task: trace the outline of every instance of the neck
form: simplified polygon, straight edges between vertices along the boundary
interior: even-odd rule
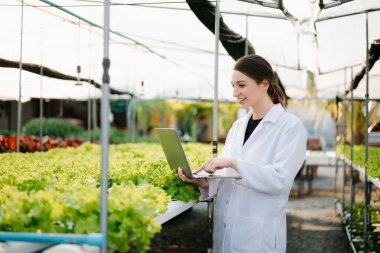
[[[252,111],[253,109],[252,115],[253,119],[259,119],[264,118],[264,117],[270,110],[274,105],[271,99],[269,97],[269,101],[268,99],[265,99],[263,102],[256,105],[252,106]]]

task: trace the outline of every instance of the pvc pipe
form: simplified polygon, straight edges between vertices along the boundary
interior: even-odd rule
[[[66,243],[85,244],[97,246],[102,246],[105,242],[105,237],[101,234],[97,233],[91,234],[67,234],[49,233],[43,234],[23,232],[0,232],[0,240],[9,241],[18,241],[40,243]]]

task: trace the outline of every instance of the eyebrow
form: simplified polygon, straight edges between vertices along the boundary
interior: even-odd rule
[[[236,81],[235,84],[244,83],[246,83],[246,81],[242,80],[238,80],[240,81]],[[231,80],[231,84],[233,85],[234,84]]]

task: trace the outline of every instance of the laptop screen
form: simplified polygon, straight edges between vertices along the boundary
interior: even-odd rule
[[[175,129],[169,128],[155,128],[158,134],[159,139],[165,155],[171,169],[176,171],[179,167],[183,169],[186,175],[186,176],[190,177],[192,175],[191,170],[186,157],[184,151],[177,133]]]

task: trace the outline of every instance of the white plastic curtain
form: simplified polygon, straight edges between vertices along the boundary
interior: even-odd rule
[[[149,5],[141,6],[144,1],[138,0],[133,1],[115,0],[111,8],[111,30],[124,36],[111,33],[110,53],[111,65],[110,73],[111,79],[110,86],[117,89],[131,92],[142,98],[204,98],[213,99],[214,35],[206,29],[189,9],[186,3],[154,1]],[[287,20],[281,11],[239,1],[222,1],[220,6],[225,22],[233,30],[246,37],[246,25],[248,25],[248,36],[257,53],[267,58],[278,72],[289,96],[295,98],[304,98],[306,94],[306,78],[304,68],[310,58],[315,60],[321,74],[316,73],[318,96],[322,98],[333,98],[337,93],[343,91],[344,67],[354,65],[354,74],[365,61],[365,19],[364,14],[317,22],[317,53],[304,47],[300,29]],[[81,66],[81,77],[92,78],[101,83],[102,67],[102,30],[94,27],[58,9],[36,0],[24,0],[23,62],[41,64],[66,74],[77,76],[76,69],[77,65]],[[5,0],[0,3],[0,18],[3,24],[0,35],[0,57],[18,62],[20,51],[20,27],[21,1],[13,0]],[[50,78],[43,78],[43,96],[53,98],[87,99],[90,93],[87,85],[76,86],[74,81],[63,81]],[[56,4],[96,24],[102,25],[102,1],[51,0]],[[219,70],[219,99],[233,99],[231,93],[230,76],[233,60],[220,45]],[[18,98],[18,70],[0,68],[0,99]],[[380,8],[380,2],[356,0],[321,12],[320,17],[333,16],[344,12],[348,13],[374,8]],[[40,76],[23,71],[22,78],[22,97],[40,97]],[[284,1],[285,7],[301,20],[312,15],[313,6],[305,0]],[[369,41],[380,37],[379,12],[370,12],[369,16],[370,36]],[[370,98],[379,97],[379,91],[374,84],[380,74],[379,63],[376,64],[370,72]],[[91,96],[100,97],[100,91],[92,88]],[[145,45],[145,48],[124,37],[128,37]],[[357,97],[364,85],[361,83],[358,88]],[[336,69],[342,69],[328,74],[322,74]],[[249,14],[248,19],[242,14]]]

